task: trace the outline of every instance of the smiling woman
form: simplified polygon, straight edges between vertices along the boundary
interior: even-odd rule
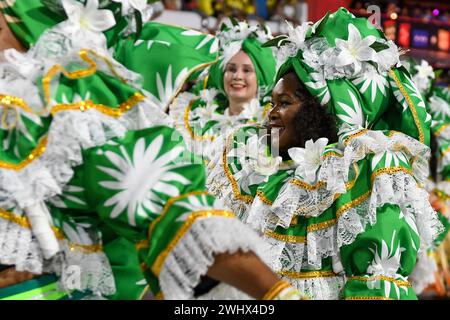
[[[233,21],[229,23],[223,23],[216,36],[220,44],[220,56],[218,61],[205,70],[196,85],[191,91],[180,94],[171,106],[169,112],[176,122],[178,128],[193,152],[204,156],[207,161],[212,155],[211,142],[224,136],[231,130],[246,123],[260,122],[268,115],[268,104],[273,86],[275,73],[275,60],[271,49],[262,47],[262,43],[272,39],[270,32],[262,26],[250,26],[245,22]]]
[[[429,246],[443,228],[428,200],[428,194],[422,186],[427,178],[429,151],[428,147],[431,118],[427,113],[423,99],[404,67],[399,62],[398,48],[377,29],[369,28],[366,19],[357,18],[342,8],[312,25],[307,23],[295,28],[288,26],[289,35],[270,42],[276,45],[280,64],[272,97],[273,108],[269,116],[272,146],[263,142],[267,128],[249,126],[237,129],[229,135],[219,157],[211,162],[207,185],[210,192],[223,201],[244,221],[261,234],[270,246],[272,269],[301,292],[315,299],[383,300],[398,299],[418,299],[408,279],[415,265],[418,253],[423,246]],[[274,144],[278,145],[284,161],[280,162]]]

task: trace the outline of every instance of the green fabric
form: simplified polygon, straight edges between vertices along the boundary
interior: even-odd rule
[[[88,295],[88,292],[85,293],[74,291],[69,294],[58,290],[58,278],[53,274],[46,274],[30,280],[4,288],[0,289],[0,300],[78,300]]]
[[[8,1],[3,1],[1,9],[4,14],[13,18],[7,20],[9,26],[20,42],[27,48],[31,46],[35,45],[40,36],[47,30],[53,27],[59,23],[66,20],[65,14],[56,12],[51,10],[40,0],[28,0],[24,1],[14,1],[11,6]],[[116,25],[112,28],[104,32],[109,46],[115,44],[120,34],[127,25],[125,18],[121,17],[119,8],[120,4],[112,2],[108,5],[107,9],[115,13]]]
[[[332,80],[326,80],[322,83],[313,78],[315,70],[303,61],[303,53],[300,49],[296,56],[290,58],[279,68],[276,78],[276,82],[292,69],[312,95],[317,97],[319,101],[326,105],[328,109],[336,118],[339,124],[347,124],[364,127],[369,126],[373,130],[383,130],[388,129],[403,132],[429,146],[429,139],[430,119],[428,119],[425,104],[420,93],[413,82],[407,70],[403,67],[392,67],[390,73],[380,74],[379,84],[371,80],[368,73],[364,74],[362,80],[343,78]],[[341,8],[323,21],[321,29],[308,39],[317,39],[324,37],[330,46],[334,46],[336,39],[348,39],[348,24],[355,25],[363,38],[371,35],[380,40],[386,41],[385,36],[377,29],[368,27],[367,18],[356,18],[345,9]],[[384,93],[379,90],[380,85],[384,87]],[[361,113],[364,119],[355,116]],[[400,82],[400,88],[395,78]],[[352,114],[347,113],[353,110]]]
[[[262,47],[262,44],[256,39],[252,37],[249,37],[242,42],[242,49],[250,58],[254,66],[257,77],[257,81],[259,89],[264,89],[265,95],[270,95],[274,84],[275,70],[276,62],[273,56],[272,49]],[[209,88],[217,88],[224,91],[224,84],[223,82],[224,72],[220,65],[222,61],[219,61],[210,68],[207,86]]]
[[[163,109],[167,108],[172,100],[181,90],[187,81],[194,81],[201,71],[217,59],[217,53],[214,48],[217,41],[213,36],[183,28],[150,22],[144,25],[138,40],[130,37],[119,40],[116,45],[114,57],[127,68],[143,76],[143,88],[151,99]]]

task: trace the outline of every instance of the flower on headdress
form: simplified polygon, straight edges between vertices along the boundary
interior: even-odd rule
[[[289,22],[285,22],[287,23],[288,33],[288,40],[296,45],[297,49],[299,48],[303,48],[304,46],[305,39],[308,31],[311,27],[310,23],[309,22],[305,22],[301,24],[301,25],[294,28]]]
[[[109,29],[116,24],[113,13],[109,10],[102,9],[98,10],[99,4],[98,0],[87,0],[86,6],[77,1],[73,0],[62,0],[62,4],[66,14],[68,17],[68,21],[73,25],[81,29],[87,30],[100,33]]]
[[[254,98],[248,103],[244,106],[244,108],[240,114],[240,117],[244,119],[258,119],[261,114],[262,109],[258,99]]]
[[[122,7],[122,15],[125,16],[131,12],[131,11],[136,10],[142,13],[143,13],[147,6],[147,0],[113,0],[111,1],[121,3]]]
[[[303,178],[308,182],[314,182],[316,179],[316,175],[317,171],[323,163],[323,154],[328,142],[328,138],[320,138],[314,143],[312,139],[307,141],[305,144],[305,148],[289,148],[288,153],[291,158],[298,166],[296,170],[295,174]]]
[[[354,65],[354,72],[355,74],[359,73],[362,67],[362,61],[377,61],[376,56],[377,58],[376,52],[373,48],[369,47],[377,40],[374,36],[368,36],[363,39],[359,31],[353,24],[348,24],[348,30],[349,34],[348,36],[348,40],[336,39],[336,48],[340,49],[341,51],[336,60],[336,67],[342,67],[350,65]]]
[[[395,66],[397,67],[401,66],[399,49],[395,43],[391,40],[390,40],[385,43],[390,47],[388,48],[377,52],[377,57],[376,61],[378,65],[379,72],[383,72],[388,71],[391,67]]]
[[[417,86],[420,91],[423,92],[427,90],[430,84],[431,79],[435,79],[435,75],[433,69],[426,60],[422,60],[420,65],[418,65],[414,67],[418,72],[413,76],[413,80]]]

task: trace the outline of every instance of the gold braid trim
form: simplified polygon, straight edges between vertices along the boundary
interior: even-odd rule
[[[138,250],[138,251],[149,247],[149,241],[146,239],[139,241],[135,244],[136,250]]]
[[[371,179],[371,183],[373,184],[375,179],[380,175],[387,173],[389,174],[393,174],[401,172],[404,172],[413,176],[413,172],[409,169],[402,167],[392,167],[388,168],[383,168],[379,169],[372,173]]]
[[[353,297],[348,297],[344,299],[346,300],[393,300],[395,299],[385,297],[377,296],[357,296]]]
[[[289,183],[297,186],[303,189],[310,190],[316,190],[325,186],[325,183],[321,181],[314,185],[311,185],[302,181],[298,179],[293,179],[289,180]]]
[[[191,227],[197,219],[202,218],[206,218],[215,216],[219,216],[229,218],[234,218],[235,216],[232,212],[223,210],[207,210],[201,211],[192,212],[181,227],[165,249],[160,253],[153,264],[151,269],[153,273],[157,276],[160,274],[164,263],[169,254],[171,253],[181,239]]]
[[[445,149],[444,150],[440,156],[438,157],[436,157],[440,160],[444,158],[446,154],[450,152],[450,146]]]
[[[182,195],[170,198],[166,203],[158,218],[157,218],[150,224],[149,228],[148,237],[151,238],[151,235],[157,223],[163,218],[170,208],[176,201],[181,200],[187,198],[191,196],[202,195],[206,195],[209,193],[206,191],[193,191]]]
[[[7,169],[16,170],[16,171],[20,170],[42,155],[45,151],[48,139],[47,140],[47,136],[43,136],[37,145],[24,160],[17,164],[7,162],[3,161],[0,161],[0,168]]]
[[[352,134],[345,138],[344,143],[347,146],[350,142],[350,141],[359,136],[364,134],[370,130],[367,129],[361,129],[361,130],[353,134]]]
[[[436,137],[439,137],[444,130],[450,125],[450,123],[447,123],[443,125],[439,128],[440,129],[436,131],[435,134]]]
[[[284,280],[279,280],[281,281],[276,282],[262,298],[261,300],[272,300],[283,290],[287,288],[291,287],[290,283]]]
[[[269,230],[267,230],[263,233],[267,236],[275,239],[280,241],[292,243],[306,243],[306,238],[307,237],[303,236],[285,235],[276,233],[276,232]]]
[[[253,196],[249,195],[242,195],[239,190],[237,183],[237,182],[234,178],[232,173],[228,166],[227,156],[228,150],[231,146],[233,138],[234,138],[234,134],[232,134],[228,139],[227,144],[223,151],[222,156],[222,167],[225,173],[227,178],[231,185],[234,196],[238,199],[244,202],[249,204],[253,202]]]
[[[304,279],[323,278],[332,277],[336,277],[339,276],[332,271],[312,271],[302,272],[282,271],[278,271],[277,274],[291,278],[298,279]]]
[[[416,126],[418,130],[419,136],[419,141],[424,144],[424,135],[422,129],[420,125],[420,121],[416,110],[414,105],[410,97],[395,73],[392,69],[390,69],[390,73],[392,77],[396,83],[402,94],[405,98],[410,108]]]
[[[160,292],[155,295],[155,299],[158,300],[165,300],[164,296],[161,290]]]
[[[2,209],[0,209],[0,218],[7,220],[19,225],[24,228],[31,230],[31,226],[27,218]],[[72,252],[78,249],[84,251],[88,253],[93,253],[102,251],[103,249],[102,245],[98,244],[92,245],[87,245],[69,242],[68,243],[69,247]],[[54,226],[50,226],[55,236],[59,240],[67,240],[63,232],[58,228]]]
[[[434,191],[435,193],[440,199],[445,200],[450,200],[450,196],[443,192],[443,191],[436,189]]]
[[[312,232],[328,228],[336,224],[337,223],[337,219],[332,219],[327,221],[315,224],[309,225],[307,228],[307,232]]]
[[[271,102],[267,103],[263,110],[262,115],[262,119],[264,120],[268,114],[270,109],[271,109],[272,104],[270,103]]]
[[[124,102],[120,104],[117,108],[114,108],[100,104],[96,104],[90,100],[82,101],[77,103],[69,104],[61,104],[54,106],[51,110],[51,114],[54,115],[58,112],[68,110],[87,111],[91,109],[95,109],[104,114],[113,117],[117,118],[121,116],[128,111],[145,98],[141,93],[137,92],[132,95]]]
[[[371,194],[371,190],[369,190],[361,196],[352,201],[345,204],[337,210],[336,215],[337,218],[340,218],[344,213],[353,208],[361,204],[367,199],[369,198]]]
[[[271,206],[273,203],[273,201],[269,200],[261,190],[258,190],[257,193],[257,197],[260,198],[261,201],[265,204],[269,206]]]
[[[382,280],[394,283],[399,286],[413,287],[412,286],[408,281],[397,280],[394,278],[382,275],[378,275],[376,276],[365,277],[361,276],[354,276],[348,277],[348,280],[354,280],[367,282],[370,281]]]
[[[196,100],[194,99],[190,101],[190,102],[186,108],[184,114],[184,125],[186,129],[189,133],[191,139],[199,141],[213,141],[217,138],[215,136],[203,135],[201,136],[196,134],[192,128],[190,124],[189,117],[190,112],[192,108],[192,107]]]

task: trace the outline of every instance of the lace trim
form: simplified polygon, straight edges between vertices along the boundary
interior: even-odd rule
[[[264,244],[254,232],[238,220],[216,216],[211,217],[197,219],[181,238],[165,260],[159,276],[160,287],[166,299],[191,299],[193,296],[193,289],[198,283],[201,276],[205,274],[214,261],[213,254],[228,252],[233,253],[239,250],[246,252],[251,251],[255,252],[263,261],[267,259],[266,249]]]
[[[51,272],[56,273],[59,277],[59,287],[67,292],[77,289],[81,291],[88,290],[104,295],[110,295],[115,293],[115,284],[111,269],[107,258],[102,251],[86,251],[85,248],[94,247],[91,245],[85,245],[72,243],[67,240],[59,240],[59,246],[61,250],[57,255],[50,260],[45,259],[37,240],[30,229],[14,221],[4,219],[0,219],[0,263],[7,265],[14,265],[17,271],[26,271],[35,274],[41,274]]]

